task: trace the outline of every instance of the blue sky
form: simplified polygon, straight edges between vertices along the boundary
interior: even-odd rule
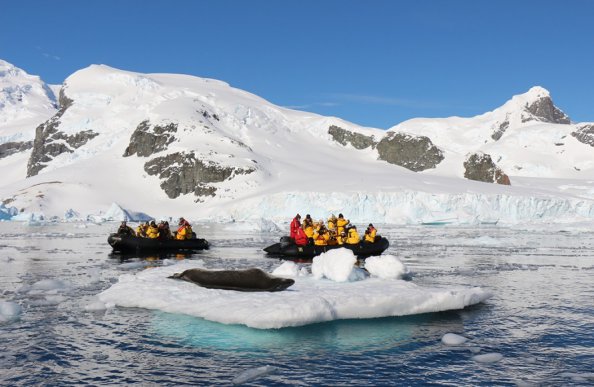
[[[539,84],[549,90],[556,104],[575,121],[594,121],[594,1],[584,0],[551,1],[423,0],[407,1],[303,0],[299,1],[245,0],[192,1],[170,0],[32,1],[21,0],[2,3],[0,15],[0,58],[41,77],[48,83],[59,83],[76,70],[98,63],[137,72],[183,73],[219,79],[260,96],[276,104],[343,118],[361,125],[386,128],[413,117],[474,116],[496,108],[513,96]]]

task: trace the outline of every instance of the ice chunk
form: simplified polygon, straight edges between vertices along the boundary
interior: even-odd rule
[[[241,373],[232,380],[232,384],[242,384],[272,373],[276,371],[277,367],[268,365],[259,367],[247,370]]]
[[[14,302],[6,301],[0,301],[0,324],[15,321],[19,319],[22,313],[22,309],[20,305]]]
[[[103,311],[107,309],[108,307],[105,303],[97,299],[94,300],[83,307],[87,311]]]
[[[442,338],[441,340],[443,344],[453,346],[464,344],[468,339],[466,337],[452,333],[446,333]]]
[[[286,277],[290,277],[305,276],[309,274],[306,268],[302,267],[291,261],[285,261],[271,273],[276,276]]]
[[[344,248],[337,249],[331,250],[316,257],[314,257],[311,268],[314,278],[319,279],[326,278],[336,282],[347,282],[355,279],[350,277],[357,259],[353,252],[351,250]]]
[[[480,363],[494,363],[499,361],[503,359],[503,355],[499,353],[485,353],[487,354],[482,354],[473,356],[472,359],[473,360]]]
[[[406,267],[396,256],[390,255],[380,255],[382,256],[370,257],[365,260],[365,269],[372,275],[384,279],[401,279],[408,273],[408,269]]]
[[[68,290],[69,286],[66,282],[56,279],[46,279],[35,282],[29,289],[29,292],[33,291],[42,292],[48,292],[52,291],[54,292]]]

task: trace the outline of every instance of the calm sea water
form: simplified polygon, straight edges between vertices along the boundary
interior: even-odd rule
[[[465,310],[406,317],[340,321],[276,330],[260,330],[214,323],[192,317],[142,309],[118,308],[94,313],[84,310],[96,294],[110,286],[120,275],[143,269],[122,270],[122,260],[111,255],[105,238],[117,225],[56,224],[35,226],[16,223],[0,223],[0,300],[17,302],[24,308],[20,321],[0,325],[0,385],[229,385],[241,372],[264,366],[273,366],[275,371],[249,381],[247,385],[544,385],[594,385],[594,234],[570,228],[525,229],[498,227],[407,227],[382,225],[379,232],[391,240],[389,252],[399,257],[412,270],[414,283],[430,286],[464,285],[485,287],[495,294],[485,303]],[[213,249],[181,259],[203,259],[210,268],[259,267],[270,271],[281,263],[266,257],[260,248],[276,241],[280,235],[234,230],[225,225],[196,226],[198,233],[211,241]],[[68,289],[54,294],[24,292],[25,287],[46,279],[61,280]],[[441,337],[447,332],[462,334],[471,340],[464,346],[452,347],[441,344]],[[501,361],[488,364],[475,362],[471,356],[493,352],[504,355]]]

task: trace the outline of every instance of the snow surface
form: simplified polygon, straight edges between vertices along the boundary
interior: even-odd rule
[[[470,305],[482,302],[490,297],[490,293],[480,288],[437,288],[421,287],[409,281],[374,277],[345,275],[345,268],[355,271],[362,271],[352,266],[350,250],[332,250],[332,255],[318,256],[318,263],[322,262],[324,278],[304,274],[301,270],[286,270],[296,264],[283,264],[282,271],[296,273],[294,285],[282,292],[241,292],[203,288],[192,283],[166,278],[172,274],[196,267],[203,268],[205,263],[198,261],[184,261],[165,267],[147,269],[134,274],[120,275],[118,282],[97,296],[106,306],[137,307],[190,315],[225,324],[241,324],[258,329],[271,329],[303,325],[340,319],[354,319],[409,315],[463,308]],[[346,277],[353,281],[338,282],[327,278],[342,280]],[[94,302],[90,309],[98,309]],[[385,267],[391,266],[386,262]]]

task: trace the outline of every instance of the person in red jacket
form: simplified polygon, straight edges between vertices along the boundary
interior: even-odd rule
[[[290,238],[295,239],[297,232],[298,229],[301,229],[301,220],[300,222],[301,217],[300,214],[297,214],[290,224]]]
[[[296,245],[300,246],[304,246],[308,244],[308,238],[304,231],[300,226],[297,230],[295,238],[295,241]]]

